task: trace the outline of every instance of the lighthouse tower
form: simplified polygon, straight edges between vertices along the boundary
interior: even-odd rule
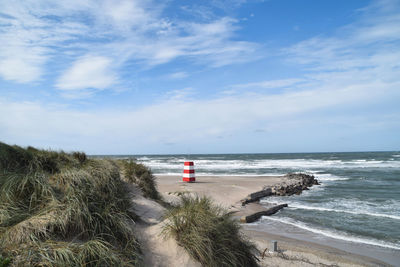
[[[184,163],[183,180],[183,181],[188,182],[195,182],[195,177],[194,162],[190,161],[185,161]]]

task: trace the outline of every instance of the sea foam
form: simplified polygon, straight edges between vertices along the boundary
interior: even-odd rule
[[[396,250],[400,250],[400,244],[397,244],[386,242],[379,240],[363,238],[355,236],[352,236],[342,232],[318,228],[314,226],[310,226],[304,223],[285,217],[280,217],[262,216],[262,220],[267,220],[279,222],[297,227],[307,231],[322,235],[328,237],[345,241],[365,244],[370,245],[377,246],[394,249]]]

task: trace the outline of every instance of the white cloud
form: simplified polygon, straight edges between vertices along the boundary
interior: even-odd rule
[[[112,62],[109,58],[98,56],[86,56],[81,58],[74,62],[72,66],[61,76],[57,82],[56,87],[62,90],[81,90],[89,88],[92,89],[105,89],[110,87],[116,83],[117,79],[112,68]]]
[[[142,23],[146,21],[147,19],[146,13],[143,7],[141,7],[139,1],[106,1],[104,6],[105,12],[113,21],[116,25],[121,26],[127,26],[131,27]]]
[[[130,35],[123,41],[110,44],[110,53],[118,55],[117,57],[127,60],[138,60],[147,65],[152,66],[166,63],[180,57],[190,59],[193,63],[206,64],[217,67],[234,63],[252,60],[256,57],[252,54],[258,46],[254,43],[241,41],[233,41],[231,40],[237,27],[235,25],[236,21],[229,18],[222,18],[217,20],[205,23],[183,22],[177,24],[165,26],[168,34],[158,35],[156,39],[151,39],[145,36]]]
[[[0,75],[6,80],[15,81],[21,83],[27,83],[36,80],[40,77],[42,72],[41,67],[37,66],[37,62],[32,62],[28,60],[16,56],[14,57],[4,57],[0,62]]]
[[[111,57],[116,59],[109,63],[116,72],[124,67],[127,62],[132,66],[132,62],[150,67],[170,62],[178,57],[185,57],[195,63],[206,64],[215,67],[254,59],[251,55],[256,47],[255,43],[232,40],[234,33],[237,29],[237,21],[229,17],[211,18],[204,22],[199,22],[188,20],[173,20],[164,16],[163,11],[166,5],[150,1],[123,0],[115,1],[107,0],[99,1],[89,0],[81,1],[75,0],[66,2],[58,1],[39,0],[19,2],[3,1],[0,20],[2,27],[0,34],[0,76],[8,80],[24,83],[40,80],[43,75],[54,71],[46,68],[46,63],[73,58],[78,60],[86,54],[92,54],[105,57]],[[89,89],[93,87],[105,88],[102,84],[111,84],[110,80],[90,83],[82,82],[82,76],[74,81],[68,80],[64,85],[58,82],[56,86],[63,89],[83,88],[87,84]],[[59,80],[64,81],[66,76],[71,76],[71,69],[67,69]],[[72,76],[80,76],[76,73]]]
[[[289,87],[300,83],[305,81],[304,79],[292,78],[290,79],[270,80],[258,82],[254,82],[242,84],[237,84],[230,86],[233,88],[240,88],[238,89],[245,88],[266,88],[264,89],[276,88]]]
[[[243,135],[242,144],[261,148],[263,140],[254,140],[245,133],[257,129],[276,129],[279,134],[291,137],[276,139],[279,146],[287,142],[303,143],[297,136],[300,129],[312,142],[322,136],[317,133],[327,125],[344,135],[353,136],[353,141],[363,134],[375,131],[397,133],[400,125],[400,113],[397,101],[400,97],[400,66],[399,37],[395,26],[400,24],[393,9],[380,9],[375,7],[377,14],[345,27],[335,35],[327,37],[321,36],[305,40],[285,50],[290,63],[303,70],[302,78],[260,81],[230,86],[235,89],[248,89],[245,93],[211,99],[196,99],[191,88],[171,92],[155,104],[137,108],[115,108],[111,110],[100,109],[80,111],[65,107],[36,102],[20,102],[0,98],[0,114],[8,114],[0,117],[0,138],[8,142],[29,145],[60,147],[67,149],[83,149],[91,153],[119,153],[152,152],[149,147],[158,147],[164,143],[191,144],[203,147],[209,140],[234,133]],[[119,81],[114,69],[128,61],[139,61],[149,65],[161,64],[179,57],[187,57],[197,63],[226,64],[241,60],[239,56],[250,52],[257,46],[253,43],[233,41],[236,21],[226,18],[204,23],[186,23],[177,24],[149,22],[146,33],[169,32],[157,34],[151,38],[136,32],[125,35],[126,29],[118,30],[116,40],[95,50],[89,56],[79,57],[61,76],[57,82],[58,89],[69,96],[91,95],[94,88],[105,89]],[[87,29],[79,23],[68,28],[64,27],[63,32],[78,34]],[[250,89],[265,88],[292,88],[297,90],[280,90],[279,95]],[[38,50],[30,56],[42,56],[45,52]],[[95,27],[107,28],[104,21]],[[392,147],[396,148],[400,145],[397,138]],[[179,77],[185,74],[177,72],[171,76]],[[373,12],[370,7],[362,12]],[[98,140],[102,140],[102,146],[98,147]],[[133,29],[137,22],[131,21]],[[71,6],[86,10],[86,6],[81,7]],[[234,151],[236,144],[230,143]]]
[[[186,72],[180,71],[181,72],[177,72],[171,73],[167,75],[166,74],[166,78],[171,79],[182,79],[188,77],[188,74]]]
[[[74,40],[80,35],[84,36],[88,29],[85,25],[79,22],[70,21],[67,16],[74,6],[73,0],[67,8],[63,8],[50,1],[26,1],[22,2],[10,1],[1,1],[0,32],[0,77],[20,83],[28,83],[39,80],[46,72],[45,65],[58,51],[54,47],[63,47],[62,42]],[[55,16],[64,19],[54,19]]]
[[[400,97],[398,90],[400,82],[386,83],[377,81],[369,83],[358,83],[340,87],[331,87],[326,84],[324,88],[317,88],[294,92],[285,92],[279,95],[251,94],[244,94],[237,96],[228,96],[207,100],[198,100],[194,97],[190,98],[191,88],[171,92],[171,96],[156,104],[139,108],[131,108],[106,110],[99,108],[95,110],[77,111],[65,107],[53,106],[42,103],[14,102],[0,98],[0,113],[9,115],[0,117],[0,138],[8,142],[44,146],[61,147],[67,149],[84,149],[91,153],[132,153],[137,151],[144,152],[148,146],[157,146],[169,142],[184,144],[200,144],[205,140],[209,140],[234,133],[241,133],[265,126],[277,129],[284,133],[292,125],[283,126],[285,121],[297,121],[299,117],[311,114],[324,114],[331,109],[344,110],[356,107],[356,110],[368,110],[370,106],[389,101],[393,98]],[[371,118],[367,124],[353,125],[352,128],[369,129],[375,125],[375,130],[386,126],[381,123],[372,123]],[[331,116],[322,115],[317,121],[307,122],[314,127],[322,121],[332,120]],[[393,125],[393,116],[389,116],[384,124]],[[330,123],[344,124],[341,119]],[[102,140],[102,147],[98,147],[98,140]],[[339,130],[347,133],[347,127]],[[400,113],[391,113],[395,115],[400,118]],[[351,114],[344,114],[351,120]],[[253,144],[251,140],[247,140],[247,144]],[[374,122],[380,122],[380,116]]]
[[[116,35],[120,35],[120,37],[134,33],[144,32],[158,29],[159,28],[165,26],[165,22],[163,18],[159,17],[164,4],[156,3],[150,0],[105,0],[99,2],[99,6],[97,10],[90,10],[96,16],[96,20],[102,24],[101,27],[105,27],[112,26],[112,30]]]
[[[304,64],[309,70],[318,71],[345,71],[369,68],[374,68],[382,65],[377,61],[382,55],[390,53],[393,54],[393,60],[390,65],[385,67],[393,68],[397,68],[399,60],[398,48],[400,44],[400,18],[399,13],[400,9],[398,5],[390,9],[386,8],[397,1],[376,1],[371,5],[362,9],[361,20],[341,28],[333,37],[327,37],[321,36],[312,38],[301,42],[289,48],[284,49],[288,56],[291,63]]]
[[[42,74],[42,65],[46,62],[48,50],[44,47],[34,45],[38,42],[46,42],[47,37],[42,28],[43,26],[40,21],[28,13],[17,10],[10,10],[8,6],[6,6],[2,12],[12,11],[7,15],[0,16],[0,76],[7,80],[23,83],[27,83],[39,79]],[[24,19],[18,20],[19,16],[24,17]]]
[[[192,100],[188,97],[191,96],[195,93],[195,90],[191,87],[186,87],[188,88],[179,89],[170,91],[166,93],[166,99],[171,100],[182,100],[186,99],[189,101],[191,101]]]

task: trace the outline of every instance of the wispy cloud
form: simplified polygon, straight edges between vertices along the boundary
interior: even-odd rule
[[[180,71],[181,72],[177,72],[171,73],[167,75],[166,74],[166,78],[175,80],[176,79],[182,79],[188,77],[188,74],[186,72]]]
[[[185,99],[189,101],[192,101],[189,97],[193,95],[195,93],[195,89],[194,89],[191,87],[186,87],[186,88],[174,90],[172,90],[166,93],[166,99],[171,100],[175,100],[175,101],[179,100],[180,101]]]
[[[397,1],[374,1],[372,4],[358,11],[358,20],[337,30],[335,34],[328,36],[321,35],[305,40],[286,48],[282,49],[284,57],[287,63],[302,70],[301,77],[278,80],[257,81],[244,84],[231,85],[236,89],[279,88],[285,87],[299,91],[314,89],[321,93],[325,90],[335,90],[339,88],[368,88],[372,85],[376,85],[376,90],[384,90],[383,88],[394,86],[399,83],[400,71],[400,24],[400,7]]]
[[[250,82],[252,83],[239,84],[231,85],[232,88],[236,88],[240,89],[247,88],[263,88],[267,89],[274,88],[278,88],[289,87],[300,83],[306,80],[297,78],[292,78],[290,79],[270,80],[263,81],[259,82]]]
[[[289,48],[284,49],[291,63],[301,64],[310,70],[315,71],[335,71],[340,72],[345,71],[371,69],[385,66],[385,69],[398,67],[400,53],[398,48],[400,44],[400,18],[399,13],[400,9],[398,5],[393,5],[399,1],[375,1],[369,6],[359,11],[361,19],[356,22],[341,28],[337,32],[333,37],[318,36],[301,42]],[[394,6],[389,9],[388,6]]]
[[[216,67],[252,59],[251,55],[254,51],[257,44],[233,39],[234,33],[238,28],[236,19],[228,17],[219,17],[200,22],[193,20],[178,20],[167,17],[162,13],[166,5],[151,1],[123,0],[114,1],[104,0],[69,1],[68,4],[58,1],[39,0],[19,2],[6,1],[2,6],[0,21],[0,76],[4,79],[21,83],[27,83],[40,80],[43,75],[53,71],[47,68],[47,64],[69,59],[70,66],[61,71],[61,77],[57,80],[56,87],[60,89],[76,89],[93,88],[102,89],[113,85],[112,80],[119,78],[107,76],[100,82],[83,82],[77,71],[78,67],[89,71],[87,66],[81,62],[83,57],[88,54],[100,57],[111,57],[116,60],[109,61],[106,68],[112,68],[116,74],[127,65],[137,64],[149,67],[167,63],[178,58],[185,58],[196,64],[206,64]],[[100,74],[101,70],[91,70]],[[99,67],[99,62],[94,62]]]

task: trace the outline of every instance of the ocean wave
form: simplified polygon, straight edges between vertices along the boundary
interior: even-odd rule
[[[196,176],[202,176],[221,177],[257,177],[276,176],[282,176],[286,174],[284,173],[275,173],[255,174],[229,174],[223,173],[225,174],[208,173],[200,172],[195,172]],[[182,172],[166,172],[164,173],[154,173],[154,175],[165,176],[181,176],[182,174]]]
[[[341,177],[337,176],[327,173],[325,174],[315,174],[316,178],[321,181],[339,181],[348,180],[351,178],[345,177]]]
[[[324,211],[341,213],[345,213],[357,215],[364,215],[378,217],[383,217],[398,220],[400,220],[400,216],[392,215],[388,214],[374,213],[366,211],[355,211],[338,209],[326,208],[321,207],[317,207],[301,205],[294,205],[292,204],[288,206],[288,208],[293,209],[300,209],[311,210]]]
[[[350,198],[337,198],[333,199],[324,197],[324,195],[318,192],[313,192],[304,190],[302,195],[298,196],[297,195],[288,197],[286,196],[281,197],[265,198],[260,200],[260,204],[265,204],[276,203],[281,204],[286,203],[290,209],[303,209],[313,211],[322,211],[342,213],[358,215],[362,215],[400,220],[400,200],[390,199],[383,201],[369,201]],[[314,188],[321,188],[318,186]]]
[[[320,229],[315,227],[312,227],[301,222],[293,220],[294,219],[284,217],[280,218],[268,216],[262,216],[262,220],[266,220],[275,221],[287,224],[318,234],[328,237],[341,240],[352,242],[359,243],[376,246],[400,250],[400,245],[379,240],[373,239],[363,238],[355,236],[350,235],[346,233],[324,229]]]
[[[400,161],[396,161],[388,160],[384,161],[380,160],[354,160],[350,161],[334,160],[318,160],[296,159],[289,160],[275,159],[251,160],[222,160],[200,159],[195,161],[195,168],[210,171],[228,171],[233,172],[243,170],[250,172],[254,172],[254,170],[270,170],[283,169],[289,171],[321,171],[325,169],[338,169],[361,168],[400,168]],[[164,170],[179,169],[183,168],[184,159],[175,158],[157,159],[142,157],[137,160],[153,169],[160,170]]]
[[[282,176],[288,173],[284,172],[279,172],[257,173],[226,173],[228,172],[223,173],[207,172],[197,171],[200,168],[196,168],[196,174],[196,175],[201,176],[236,176],[240,177],[243,176],[252,177],[275,176]],[[347,177],[341,177],[333,175],[328,173],[322,174],[317,174],[320,172],[306,171],[304,172],[312,174],[320,181],[342,181],[351,179]],[[154,175],[167,175],[171,176],[182,175],[182,170],[176,171],[176,168],[173,169],[173,171],[155,172]]]

